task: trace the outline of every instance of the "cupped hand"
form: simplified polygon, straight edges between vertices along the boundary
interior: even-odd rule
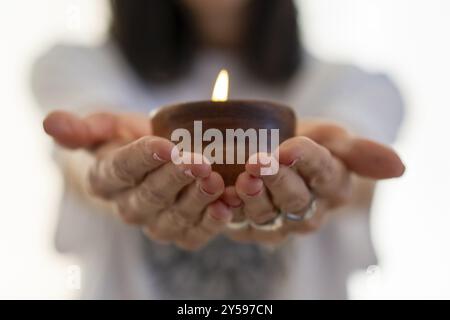
[[[299,136],[290,139],[281,144],[278,149],[279,170],[273,175],[261,175],[261,168],[267,166],[267,159],[273,155],[260,153],[251,157],[246,165],[246,171],[241,174],[233,187],[227,187],[222,198],[232,208],[234,216],[232,226],[227,232],[231,238],[241,241],[252,241],[273,244],[284,240],[290,234],[308,233],[317,230],[323,223],[332,209],[347,204],[351,198],[352,190],[352,174],[375,179],[383,179],[402,176],[404,167],[400,159],[392,149],[372,141],[350,135],[344,128],[332,123],[315,121],[302,123],[299,127]],[[280,222],[277,228],[266,228],[274,225],[274,221]],[[286,213],[299,219],[286,219]],[[310,218],[303,217],[307,213],[314,213]]]
[[[204,158],[191,164],[174,164],[171,160],[172,143],[165,139],[149,135],[148,118],[134,115],[121,115],[109,113],[95,114],[81,119],[72,114],[64,112],[57,112],[49,115],[44,122],[45,131],[49,134],[61,145],[68,148],[84,148],[94,153],[96,158],[95,165],[91,168],[88,180],[91,191],[97,197],[110,201],[125,222],[142,226],[146,235],[155,240],[167,243],[173,243],[183,248],[194,250],[204,245],[223,230],[232,217],[232,211],[219,199],[224,189],[224,182],[220,175],[212,171],[209,163]],[[203,156],[194,154],[185,156],[198,157]]]

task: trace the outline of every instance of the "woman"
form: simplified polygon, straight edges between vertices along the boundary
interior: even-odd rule
[[[351,271],[375,263],[370,237],[368,217],[375,179],[401,176],[405,168],[392,149],[353,134],[387,143],[393,142],[402,118],[402,104],[398,92],[385,76],[369,74],[351,66],[323,63],[309,56],[301,46],[294,3],[290,0],[180,0],[136,1],[112,0],[112,19],[110,40],[102,46],[91,48],[57,45],[36,62],[33,81],[36,97],[45,109],[65,107],[67,111],[52,111],[44,121],[44,129],[61,146],[56,153],[66,181],[56,239],[59,251],[77,254],[83,264],[83,298],[345,298],[345,279]],[[170,161],[171,142],[154,136],[148,124],[148,110],[174,102],[206,99],[220,67],[231,71],[231,97],[277,100],[295,108],[299,115],[298,136],[280,145],[280,170],[274,176],[258,176],[260,164],[248,165],[233,186],[225,188],[222,177],[211,169],[209,164],[176,165]],[[275,230],[266,230],[281,211],[301,219],[284,219],[281,227]],[[122,219],[114,219],[112,212],[117,213]]]

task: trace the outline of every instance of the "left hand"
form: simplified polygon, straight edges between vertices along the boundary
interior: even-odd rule
[[[246,170],[238,177],[235,186],[226,188],[222,199],[233,209],[235,222],[248,220],[251,224],[239,230],[227,230],[228,235],[238,241],[252,241],[273,244],[278,243],[293,233],[308,233],[316,230],[321,226],[331,209],[347,204],[352,195],[352,182],[351,175],[355,173],[361,176],[377,179],[383,179],[401,176],[405,169],[400,159],[391,148],[371,141],[352,136],[340,126],[324,122],[306,122],[301,124],[299,135],[286,141],[279,146],[279,171],[273,175],[259,175],[264,162],[247,163]],[[274,220],[280,213],[290,213],[302,216],[309,210],[314,201],[314,214],[311,218],[300,221],[282,220],[282,226],[275,230],[263,230],[257,226]],[[268,154],[253,155],[260,160]]]

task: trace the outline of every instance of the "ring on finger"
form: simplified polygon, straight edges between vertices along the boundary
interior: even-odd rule
[[[254,229],[264,231],[274,231],[280,229],[283,225],[283,216],[280,212],[275,218],[267,222],[262,224],[258,224],[254,222],[250,222],[250,224]]]
[[[248,228],[249,224],[249,221],[247,220],[243,220],[241,221],[231,222],[227,223],[227,228],[231,230],[240,230]]]
[[[317,211],[317,203],[316,198],[313,193],[312,196],[306,210],[303,210],[301,214],[286,212],[284,214],[284,218],[287,220],[299,222],[311,219],[316,213]]]

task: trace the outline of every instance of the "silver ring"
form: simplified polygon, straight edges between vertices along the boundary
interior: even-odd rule
[[[235,222],[231,222],[227,223],[227,228],[233,230],[239,230],[246,229],[249,225],[249,221],[247,220],[242,220],[244,221]]]
[[[282,214],[278,214],[275,218],[263,224],[259,224],[252,222],[250,222],[250,225],[255,229],[263,231],[273,231],[277,230],[282,227],[283,223],[283,216]]]
[[[316,213],[317,211],[317,205],[315,196],[312,196],[311,200],[308,206],[308,209],[302,214],[297,214],[286,212],[284,214],[285,219],[287,220],[299,222],[311,219]]]

